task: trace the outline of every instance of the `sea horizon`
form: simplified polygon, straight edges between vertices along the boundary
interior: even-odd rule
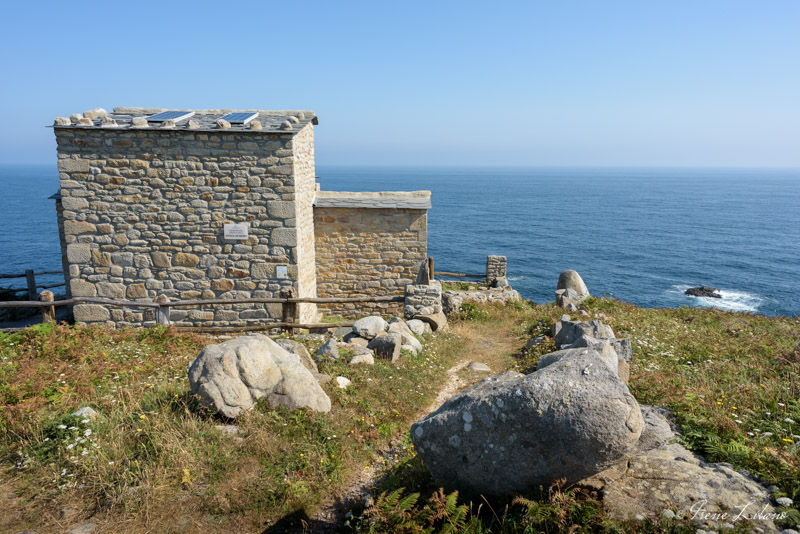
[[[800,316],[800,209],[800,169],[772,167],[536,166],[316,165],[322,190],[432,190],[432,208],[429,213],[428,250],[439,270],[482,273],[487,254],[508,255],[510,283],[526,298],[538,303],[552,301],[558,274],[568,268],[580,272],[593,295],[607,295],[645,307],[710,307],[770,315]],[[0,238],[0,273],[32,267],[45,270],[61,267],[53,201],[47,198],[59,189],[55,158],[52,163],[0,164],[0,180],[6,192],[0,203],[0,221],[7,230]],[[685,288],[704,285],[721,288],[724,299],[700,299],[683,295]]]

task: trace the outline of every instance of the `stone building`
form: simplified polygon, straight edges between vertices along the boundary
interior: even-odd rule
[[[241,299],[278,297],[283,289],[292,288],[296,296],[339,297],[401,295],[405,285],[413,282],[417,267],[427,254],[427,211],[431,206],[429,191],[362,193],[320,191],[315,178],[314,127],[319,122],[312,111],[172,110],[116,107],[110,114],[100,109],[54,120],[61,191],[56,197],[66,283],[71,296],[150,301],[164,294],[172,300],[230,299],[230,304],[171,309],[171,321],[187,325],[222,326],[258,324],[280,319],[282,305],[242,303]],[[75,321],[89,323],[150,324],[156,319],[153,311],[86,303],[74,306]],[[299,304],[296,318],[301,322],[315,322],[322,311],[314,304]],[[329,305],[325,312],[351,316],[361,313],[370,306]],[[403,304],[381,304],[380,313],[400,313]]]

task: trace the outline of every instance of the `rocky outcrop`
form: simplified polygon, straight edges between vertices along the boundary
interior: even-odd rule
[[[576,293],[578,298],[584,299],[590,296],[589,291],[580,275],[575,270],[565,270],[559,276],[557,286],[557,290],[572,290]]]
[[[701,297],[722,298],[718,288],[716,288],[705,286],[696,287],[690,288],[685,291],[685,295],[690,296]]]
[[[592,349],[582,349],[580,354],[558,360],[528,375],[511,372],[488,378],[451,398],[438,410],[414,424],[411,429],[411,436],[420,457],[438,482],[452,484],[477,494],[504,494],[546,487],[563,477],[571,484],[608,468],[632,450],[640,437],[643,425],[641,413],[635,400],[613,370]]]
[[[265,396],[271,406],[282,406],[292,409],[306,407],[316,411],[327,412],[331,409],[330,399],[320,387],[315,377],[303,364],[298,356],[287,351],[268,337],[261,335],[253,335],[236,338],[222,343],[206,346],[188,368],[189,381],[192,393],[197,395],[201,401],[225,417],[234,418],[253,408],[257,399]]]
[[[747,475],[736,471],[728,464],[707,463],[677,442],[678,434],[667,418],[667,410],[642,405],[644,427],[639,440],[630,457],[621,463],[581,481],[578,485],[596,490],[601,495],[604,509],[610,516],[620,520],[641,519],[657,519],[666,510],[678,510],[677,516],[693,520],[698,527],[724,530],[724,523],[749,524],[766,532],[777,532],[770,515],[776,513],[766,489]],[[724,518],[715,518],[712,514],[729,514]]]

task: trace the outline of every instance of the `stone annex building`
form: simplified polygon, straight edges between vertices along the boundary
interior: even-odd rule
[[[321,191],[315,177],[314,126],[319,123],[313,111],[171,110],[115,107],[112,113],[99,109],[54,120],[61,191],[55,196],[68,296],[151,301],[164,294],[172,300],[231,299],[231,304],[171,309],[171,320],[177,324],[200,326],[242,326],[281,318],[281,304],[236,303],[241,299],[279,297],[281,290],[292,288],[295,296],[339,297],[401,295],[406,284],[413,284],[418,267],[427,255],[427,211],[430,207],[430,191],[361,193]],[[87,323],[153,324],[155,311],[79,303],[73,308],[76,321]],[[317,321],[321,312],[352,317],[375,306],[380,313],[402,313],[402,303],[298,305],[297,320],[303,323]]]

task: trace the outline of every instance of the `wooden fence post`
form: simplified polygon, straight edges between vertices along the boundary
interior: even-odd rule
[[[287,300],[294,296],[294,292],[293,288],[285,288],[280,291],[279,296],[283,299],[287,299],[282,304],[282,321],[285,323],[293,323],[296,306],[296,304]],[[282,327],[288,330],[290,337],[294,337],[294,329],[291,325],[286,327]]]
[[[55,306],[50,306],[41,308],[42,323],[55,323]],[[43,291],[39,296],[39,300],[42,302],[54,302],[54,295],[52,291]]]
[[[170,319],[170,307],[165,306],[157,308],[157,322],[159,325],[168,326],[171,324]],[[166,304],[170,302],[170,300],[168,296],[164,294],[160,294],[154,301],[160,304]]]
[[[30,269],[26,269],[25,274],[27,283],[27,287],[29,296],[29,300],[33,301],[37,300],[37,294],[36,283],[35,279],[34,270]]]
[[[429,280],[432,281],[435,279],[434,266],[434,258],[429,256],[428,260]]]

